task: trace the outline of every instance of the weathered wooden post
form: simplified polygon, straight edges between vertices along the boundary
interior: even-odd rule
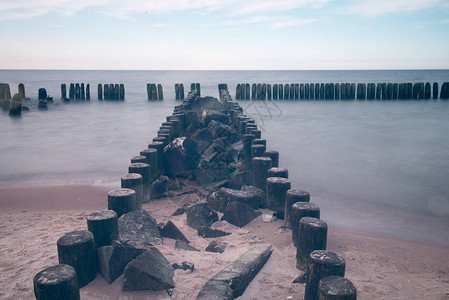
[[[66,84],[61,84],[61,99],[63,99],[63,100],[67,98],[66,95],[67,97],[67,89]]]
[[[320,218],[320,211],[319,207],[315,203],[298,201],[294,203],[291,207],[291,214],[292,236],[292,240],[295,247],[299,247],[299,222],[301,218],[306,217]],[[308,198],[304,198],[301,200],[305,200]]]
[[[328,276],[323,278],[319,281],[318,292],[318,300],[357,300],[357,294],[355,286],[353,285],[351,281],[341,276]]]
[[[304,86],[304,99],[307,100],[310,98],[310,87],[309,83],[306,83]]]
[[[175,98],[176,100],[180,100],[179,84],[177,82],[175,85]]]
[[[307,271],[307,265],[309,256],[313,251],[318,250],[326,250],[327,238],[327,234],[328,228],[327,223],[317,218],[308,217],[304,217],[299,220],[298,240],[298,244],[296,256],[296,268],[303,271]]]
[[[252,168],[253,184],[254,186],[263,190],[266,191],[266,183],[268,171],[272,166],[272,162],[270,158],[268,157],[255,157],[253,158],[252,159]]]
[[[384,100],[387,98],[386,95],[387,91],[387,87],[386,83],[382,83],[381,86],[381,99]]]
[[[388,83],[386,89],[386,98],[387,100],[391,100],[392,99],[393,89],[393,85],[392,83]]]
[[[103,92],[102,85],[100,82],[97,87],[97,90],[98,100],[102,100],[103,98]]]
[[[298,98],[302,100],[305,98],[305,86],[302,82],[300,85],[299,83],[299,94]]]
[[[104,84],[103,89],[104,87],[104,94],[103,92],[104,100],[109,100],[109,84]]]
[[[310,195],[307,191],[296,189],[289,189],[286,194],[285,216],[284,220],[284,224],[287,228],[292,229],[293,225],[292,208],[293,204],[297,203],[298,202],[309,202],[310,200]],[[296,220],[294,221],[298,221],[300,220]]]
[[[285,207],[286,195],[287,191],[291,188],[291,183],[288,179],[280,177],[268,177],[266,180],[266,187],[268,204],[268,208],[276,212],[276,217],[280,219],[284,219]]]
[[[135,156],[131,158],[131,163],[147,163],[147,158],[144,156],[142,156],[138,155],[140,156]]]
[[[184,87],[183,83],[180,83],[179,86],[179,92],[180,100],[184,100]]]
[[[266,86],[267,98],[269,100],[271,100],[272,96],[272,89],[271,84],[267,84]]]
[[[136,200],[136,194],[134,190],[126,188],[122,188],[116,189],[111,190],[108,194],[108,209],[116,212],[118,217],[122,216],[122,215],[137,209]]]
[[[272,168],[268,170],[268,172],[267,177],[280,177],[288,179],[288,169],[284,168],[272,167]],[[264,155],[266,153],[265,151]]]
[[[279,167],[279,152],[274,150],[268,150],[264,152],[263,156],[268,157],[270,157],[272,161],[272,167],[277,168]]]
[[[263,155],[266,150],[266,146],[265,146],[262,144],[252,144],[251,147],[251,157],[252,159],[256,157],[263,157]],[[254,140],[253,141],[254,143]]]
[[[197,88],[196,87],[195,83],[191,83],[190,88],[191,86],[191,91],[193,91]]]
[[[158,171],[158,175],[162,175],[165,174],[165,169],[164,154],[164,150],[165,146],[163,142],[152,142],[154,143],[150,143],[148,146],[149,149],[155,149],[157,150],[158,164],[157,163]]]
[[[431,86],[429,82],[426,82],[424,90],[424,99],[430,99],[431,97]]]
[[[300,92],[299,88],[299,84],[294,84],[294,99],[297,100],[299,99]]]
[[[393,83],[392,99],[396,100],[397,98],[398,100],[398,89],[399,91],[398,87],[399,87],[398,83]]]
[[[93,234],[94,242],[95,247],[98,248],[104,246],[111,245],[113,241],[119,239],[118,224],[118,217],[116,212],[112,210],[102,210],[97,212],[92,213],[87,216],[87,222],[88,230]]]
[[[125,98],[125,89],[124,84],[120,84],[119,87],[119,100],[124,100]]]
[[[86,100],[90,100],[90,84],[86,84]]]
[[[322,83],[320,85],[320,97],[318,97],[322,100],[325,99],[325,85],[326,84]]]
[[[435,82],[433,84],[433,99],[437,99],[438,97],[438,84],[439,83]]]
[[[305,291],[305,295],[304,300],[318,300],[318,288],[320,279],[329,276],[344,276],[345,272],[345,267],[346,263],[343,257],[339,254],[331,251],[319,250],[314,250],[310,255],[308,261],[308,276]]]
[[[374,100],[375,98],[375,84],[373,83],[368,83],[367,86],[367,99],[370,100]]]
[[[241,84],[237,84],[236,89],[235,98],[236,100],[240,100],[242,97],[242,88]],[[220,89],[219,90],[220,92]]]
[[[81,88],[79,83],[76,83],[75,86],[75,99],[79,100],[81,97]]]
[[[412,99],[416,99],[414,100],[418,99],[419,89],[419,83],[414,83],[413,86],[412,95]]]
[[[142,209],[142,204],[144,200],[143,183],[143,176],[137,173],[129,173],[121,177],[121,188],[125,188],[134,190],[136,194],[136,209],[138,210]],[[138,163],[136,162],[131,162],[134,163]]]
[[[75,88],[74,83],[70,83],[69,90],[69,99],[74,99],[75,97]]]
[[[66,264],[73,267],[77,275],[79,287],[83,287],[95,279],[97,273],[96,264],[96,258],[93,235],[90,231],[84,230],[80,230],[78,231],[73,231],[65,234],[57,240],[57,245],[58,259],[60,264]]]
[[[142,176],[143,184],[143,199],[142,203],[148,203],[150,200],[150,186],[152,181],[151,174],[151,167],[149,164],[145,163],[133,163],[129,166],[128,171],[130,173],[137,173],[141,175]]]
[[[340,96],[341,100],[346,100],[347,91],[346,90],[346,85],[345,83],[341,83],[340,86]]]
[[[66,264],[59,264],[54,266],[48,267],[36,274],[33,279],[34,293],[37,300],[50,300],[55,299],[76,300],[80,300],[79,285],[75,269],[71,266]]]
[[[257,96],[257,86],[254,82],[251,87],[251,98],[252,100],[256,100]]]
[[[278,99],[281,100],[285,97],[283,97],[284,95],[284,93],[283,84],[279,84],[278,86],[279,88],[279,92],[278,90],[279,94]]]
[[[261,96],[262,94],[261,100],[266,100],[267,87],[265,83],[263,83],[261,89]]]
[[[357,86],[357,99],[360,100],[365,100],[366,96],[366,84],[360,83],[358,83]]]
[[[412,95],[412,91],[413,87],[412,83],[408,83],[406,84],[407,90],[406,88],[407,92],[406,95],[406,99],[411,99]]]
[[[201,88],[200,83],[196,83],[195,86],[196,91],[197,89],[198,95],[200,98],[201,96]]]
[[[441,99],[445,100],[449,99],[449,82],[444,82],[441,87],[440,98]]]
[[[161,84],[158,84],[157,87],[158,99],[159,101],[163,100],[164,96],[163,98],[163,88]]]
[[[401,99],[405,99],[405,85],[404,83],[400,83],[399,85],[398,94],[398,99],[403,100]]]
[[[81,83],[80,88],[80,98],[81,100],[85,100],[85,87],[84,83]]]
[[[288,84],[284,84],[284,99],[287,100],[289,99],[290,93],[290,85]]]
[[[146,163],[150,165],[151,167],[151,176],[152,180],[156,179],[160,174],[160,172],[158,164],[159,160],[158,155],[158,150],[154,148],[148,148],[141,151],[140,150],[140,155],[145,157],[146,159]]]
[[[379,100],[381,99],[382,91],[382,85],[381,83],[377,83],[376,88],[376,99]]]
[[[38,93],[38,99],[41,100],[46,100],[47,97],[47,93],[45,88],[39,88]]]

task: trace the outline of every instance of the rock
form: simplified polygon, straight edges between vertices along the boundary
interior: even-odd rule
[[[9,109],[9,115],[12,116],[19,116],[21,115],[22,107],[22,102],[16,101],[12,100],[14,101],[11,101]]]
[[[219,242],[214,240],[215,241],[210,242],[205,251],[217,253],[223,253],[228,244],[223,242]]]
[[[204,238],[213,238],[225,236],[229,235],[232,233],[221,231],[223,230],[213,229],[211,228],[206,226],[202,226],[198,228],[198,235]]]
[[[141,210],[137,210],[127,213],[120,217],[118,221],[119,229],[119,240],[121,244],[126,246],[139,248],[140,247],[151,246],[161,244],[164,242],[159,231],[156,220],[152,217],[145,211]]]
[[[225,125],[229,124],[229,119],[228,115],[224,112],[216,110],[204,109],[201,114],[202,124],[203,122],[203,127],[208,128],[208,125],[213,121],[216,123],[224,124]]]
[[[173,222],[169,220],[163,227],[160,232],[161,232],[162,237],[171,238],[177,240],[181,240],[187,242],[185,243],[190,243],[190,242],[181,231]]]
[[[180,269],[185,270],[183,271],[190,270],[192,273],[194,270],[194,264],[189,262],[184,261],[180,264],[175,263],[171,266],[175,269]]]
[[[197,252],[201,251],[191,246],[186,242],[181,240],[176,240],[175,245],[175,249],[178,250],[195,251],[199,251]]]
[[[221,102],[216,98],[212,97],[206,97],[200,98],[202,97],[197,97],[191,106],[191,109],[197,110],[206,109],[216,110],[219,111],[223,109]]]
[[[97,249],[97,261],[98,271],[109,284],[113,283],[117,278],[123,274],[125,268],[128,263],[134,259],[146,250],[129,247],[119,246],[104,246]]]
[[[180,137],[175,139],[166,146],[164,150],[165,163],[167,174],[174,177],[177,176],[189,176],[198,164],[200,156],[197,152],[196,148],[197,144],[191,139],[186,137]]]
[[[237,201],[249,205],[254,209],[258,209],[260,204],[265,198],[265,193],[261,190],[252,186],[243,186],[241,190],[236,190],[228,188],[222,188],[218,191],[208,195],[207,200],[208,204],[211,208],[221,212],[224,212],[230,203]]]
[[[197,180],[198,180],[202,187],[206,188],[212,184],[227,179],[229,175],[228,168],[226,164],[222,162],[218,162],[210,163],[206,161],[202,161],[199,166],[199,169],[195,170],[194,173]]]
[[[230,203],[225,211],[223,216],[221,220],[224,220],[232,224],[241,228],[246,225],[261,214],[261,212],[258,212],[248,205],[240,202],[235,201],[235,202]]]
[[[122,290],[125,291],[150,290],[160,290],[174,288],[175,286],[173,278],[174,276],[174,269],[167,260],[157,248],[153,247],[138,256],[126,266],[124,273],[124,278]]]
[[[198,295],[196,299],[199,300],[230,300],[234,299],[233,292],[232,288],[230,287],[229,286],[227,282],[221,281],[209,280],[203,287]]]
[[[191,228],[197,229],[201,226],[210,226],[218,220],[218,214],[209,208],[206,202],[198,202],[191,205],[186,208],[187,219],[187,223]]]
[[[238,170],[234,177],[231,174],[231,177],[230,182],[228,187],[232,189],[239,190],[245,185],[250,185],[251,183],[251,178],[249,174],[246,171],[242,171],[238,172]]]
[[[207,129],[211,132],[213,139],[215,139],[223,137],[227,139],[230,143],[236,142],[237,140],[237,134],[236,130],[231,127],[227,125],[229,123],[225,123],[220,120],[220,121],[213,120],[208,123]],[[227,114],[225,117],[228,118]]]
[[[185,211],[184,207],[181,207],[177,209],[172,215],[172,216],[176,216],[181,215],[185,213]]]
[[[160,176],[151,184],[150,195],[151,199],[160,199],[162,196],[167,190],[170,183],[169,178],[166,176]]]

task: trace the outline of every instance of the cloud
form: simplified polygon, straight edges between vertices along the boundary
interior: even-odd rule
[[[373,17],[388,14],[394,13],[409,12],[421,10],[435,7],[443,4],[442,0],[376,0],[353,0],[349,6],[344,9],[351,14],[356,14],[364,16],[369,16]]]
[[[445,19],[444,21],[443,19],[443,24],[449,24],[449,19]]]
[[[295,18],[293,19],[289,19],[277,22],[270,24],[270,28],[274,30],[302,25],[310,24],[318,21],[318,19],[310,18],[303,18],[305,19],[299,18]]]
[[[171,24],[160,23],[156,23],[156,24],[151,25],[151,27],[158,28],[164,28],[171,27],[175,27],[175,25]]]
[[[247,18],[235,21],[229,21],[225,22],[226,25],[245,24],[261,23],[273,21],[278,20],[280,19],[278,17],[266,16],[252,16]]]
[[[116,17],[125,18],[135,14],[147,12],[151,14],[158,14],[169,13],[177,11],[206,12],[206,13],[220,11],[229,16],[240,16],[258,13],[267,13],[287,11],[294,9],[306,7],[315,8],[321,7],[333,0],[279,0],[275,2],[271,0],[248,0],[244,1],[236,0],[129,0],[125,1],[121,0],[1,0],[2,4],[0,7],[0,19],[20,19],[29,18],[42,15],[49,13],[57,13],[65,15],[72,15],[81,9],[92,8],[98,8],[102,12]]]

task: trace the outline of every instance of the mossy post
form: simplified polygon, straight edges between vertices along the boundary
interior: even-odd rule
[[[297,249],[299,245],[299,222],[301,218],[306,217],[320,218],[320,211],[319,207],[315,203],[305,202],[300,202],[298,201],[293,204],[291,208],[292,242]]]
[[[165,174],[165,167],[164,154],[164,150],[165,146],[163,142],[152,142],[154,143],[150,143],[148,146],[149,149],[155,149],[157,150],[158,162],[157,166],[158,168],[158,175],[162,175]]]
[[[149,164],[151,167],[151,181],[153,181],[160,175],[160,171],[158,165],[159,161],[158,156],[158,150],[154,148],[148,148],[141,151],[140,150],[140,155],[146,157],[146,159],[145,163]]]
[[[287,191],[291,188],[291,183],[288,179],[280,177],[268,177],[266,180],[266,186],[268,206],[269,209],[276,212],[276,216],[280,219],[284,219],[285,207],[286,195]]]
[[[55,299],[74,300],[80,300],[79,285],[77,275],[75,270],[72,266],[65,264],[59,264],[54,266],[48,267],[36,274],[33,279],[34,293],[37,300],[51,300]]]
[[[111,245],[113,241],[119,239],[118,226],[118,217],[116,212],[112,210],[103,210],[96,212],[92,213],[87,216],[87,222],[88,230],[93,234],[95,247],[98,248],[104,246]]]
[[[72,266],[76,272],[80,289],[95,279],[97,273],[96,262],[96,257],[93,234],[89,231],[83,230],[78,231],[74,231],[64,234],[57,242],[58,259],[60,264],[66,264]]]
[[[144,200],[143,184],[143,180],[142,175],[141,175],[137,173],[129,173],[121,177],[121,188],[125,188],[134,190],[136,194],[136,209],[138,210],[142,209],[142,204]]]
[[[355,287],[351,281],[341,276],[328,276],[323,278],[319,281],[318,292],[318,300],[357,300],[357,292]]]
[[[128,171],[130,173],[136,173],[141,175],[142,176],[143,184],[143,194],[142,203],[147,203],[150,201],[150,197],[151,177],[151,167],[149,164],[145,163],[133,163],[129,166]]]
[[[119,217],[123,216],[122,215],[137,209],[136,198],[136,194],[134,190],[126,188],[122,188],[116,189],[111,190],[108,194],[108,209],[116,212]]]
[[[296,268],[303,271],[307,271],[308,258],[311,252],[315,250],[326,250],[327,238],[327,232],[328,228],[327,223],[317,218],[307,217],[302,217],[299,222],[299,228],[298,245],[296,255]]]
[[[261,189],[265,191],[266,189],[266,182],[268,174],[268,170],[272,168],[272,163],[271,158],[267,157],[254,157],[252,160],[252,164],[253,184],[254,186]]]
[[[345,267],[346,263],[343,257],[339,254],[331,251],[319,250],[314,250],[310,255],[308,261],[308,276],[306,285],[305,292],[304,300],[318,300],[318,291],[319,281],[323,278],[329,276],[344,276],[345,272]]]
[[[284,224],[287,228],[292,229],[293,226],[292,209],[293,204],[297,202],[309,202],[310,200],[310,194],[306,191],[298,189],[289,189],[286,194],[285,212],[284,223]]]

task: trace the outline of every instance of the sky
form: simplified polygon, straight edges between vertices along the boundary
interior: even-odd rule
[[[0,48],[0,69],[161,70],[320,70],[349,69],[449,69],[449,0],[247,0],[243,1],[233,0],[0,0],[0,30],[2,41]]]

